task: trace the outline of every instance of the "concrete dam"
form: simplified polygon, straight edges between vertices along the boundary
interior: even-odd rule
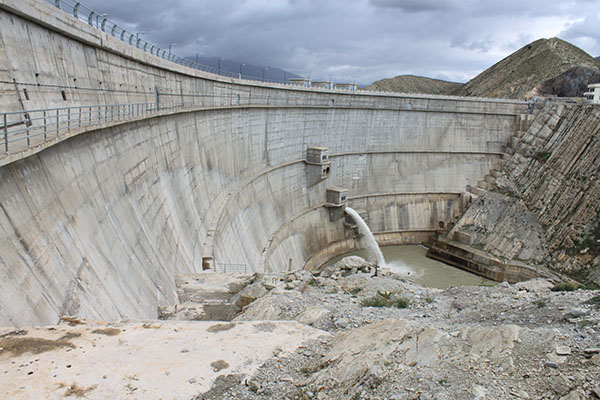
[[[174,275],[209,268],[218,272],[274,272],[314,267],[357,246],[354,232],[343,219],[331,219],[327,188],[347,188],[348,204],[366,220],[380,244],[418,243],[462,213],[469,193],[501,159],[506,146],[527,117],[528,103],[510,100],[396,94],[303,87],[227,78],[188,68],[139,49],[44,2],[32,0],[0,0],[0,146],[0,325],[7,326],[54,324],[62,314],[102,320],[157,318],[157,306],[176,303]],[[308,156],[309,146],[329,155],[327,162],[311,162]]]

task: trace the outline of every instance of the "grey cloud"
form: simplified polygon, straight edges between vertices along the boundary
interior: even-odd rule
[[[479,40],[469,41],[462,37],[453,37],[450,41],[450,47],[456,47],[471,51],[488,52],[493,45],[493,41],[490,34],[486,39]]]
[[[460,4],[460,1],[444,0],[369,0],[369,3],[375,7],[387,9],[397,9],[409,13],[413,13],[437,11],[446,11],[458,8]]]
[[[583,19],[590,14],[594,2],[586,0],[569,0],[547,4],[547,0],[505,0],[501,2],[493,0],[251,0],[174,0],[165,5],[164,0],[83,0],[84,4],[126,25],[128,29],[147,32],[144,38],[162,47],[177,42],[176,54],[193,58],[197,52],[208,58],[212,57],[280,68],[312,78],[367,83],[384,78],[406,73],[464,81],[500,60],[529,41],[540,38],[540,27],[552,24],[553,36],[566,29],[564,37],[579,37],[586,25],[572,24],[569,29],[548,18],[564,19],[565,23]],[[592,39],[576,38],[576,43],[591,51],[595,48],[584,47]]]

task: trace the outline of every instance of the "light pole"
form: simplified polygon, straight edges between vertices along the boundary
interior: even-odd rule
[[[240,64],[240,69],[239,78],[242,79],[243,73],[243,66],[247,65],[245,63],[241,63],[243,64]]]
[[[199,64],[199,55],[204,54],[202,53],[196,53],[196,64]]]
[[[168,50],[169,54],[168,58],[170,59],[171,57],[172,51],[172,47],[176,46],[176,43],[172,43],[174,44],[169,44]]]
[[[224,60],[223,58],[219,58],[218,61],[218,71],[220,75],[221,72],[221,61],[225,61]]]
[[[270,69],[268,67],[264,67],[263,70],[263,80],[265,80],[265,74],[266,70]]]
[[[142,34],[144,34],[147,32],[145,31],[141,31],[136,33],[136,47],[140,48],[139,47],[140,37],[138,37]]]

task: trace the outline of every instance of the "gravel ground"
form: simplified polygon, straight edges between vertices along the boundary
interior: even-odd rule
[[[513,285],[504,283],[494,287],[454,287],[444,290],[425,288],[399,275],[387,272],[375,278],[368,273],[338,267],[331,277],[313,277],[304,272],[282,276],[279,285],[247,307],[237,320],[269,319],[298,320],[333,335],[306,343],[294,354],[275,354],[253,376],[223,375],[209,392],[199,395],[196,399],[401,399],[575,399],[600,398],[600,312],[597,303],[600,291],[551,292],[547,281],[534,281]],[[387,305],[380,307],[365,306],[365,302],[375,299]],[[407,308],[398,308],[400,298],[408,302]]]

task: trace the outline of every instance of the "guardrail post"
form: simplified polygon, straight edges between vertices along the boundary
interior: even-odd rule
[[[90,105],[89,110],[89,125],[92,125],[92,108]]]
[[[78,125],[79,128],[81,128],[82,112],[82,107],[79,107]]]
[[[57,109],[56,112],[56,135],[58,138],[59,134],[59,109]]]
[[[31,143],[30,142],[30,118],[28,114],[26,114],[24,115],[25,119],[26,133],[26,137],[27,147],[29,148]]]
[[[48,140],[47,139],[47,114],[45,110],[43,112],[43,128],[44,134],[43,132],[44,141]]]
[[[7,118],[7,114],[3,114],[4,131],[5,153],[8,154],[8,129]]]
[[[70,132],[71,113],[71,109],[69,107],[67,110],[67,129],[68,127],[67,131]]]
[[[55,6],[59,9],[61,9],[61,0],[55,0]]]
[[[78,18],[78,10],[81,4],[78,2],[76,2],[74,7],[73,8],[73,16],[76,18]]]

